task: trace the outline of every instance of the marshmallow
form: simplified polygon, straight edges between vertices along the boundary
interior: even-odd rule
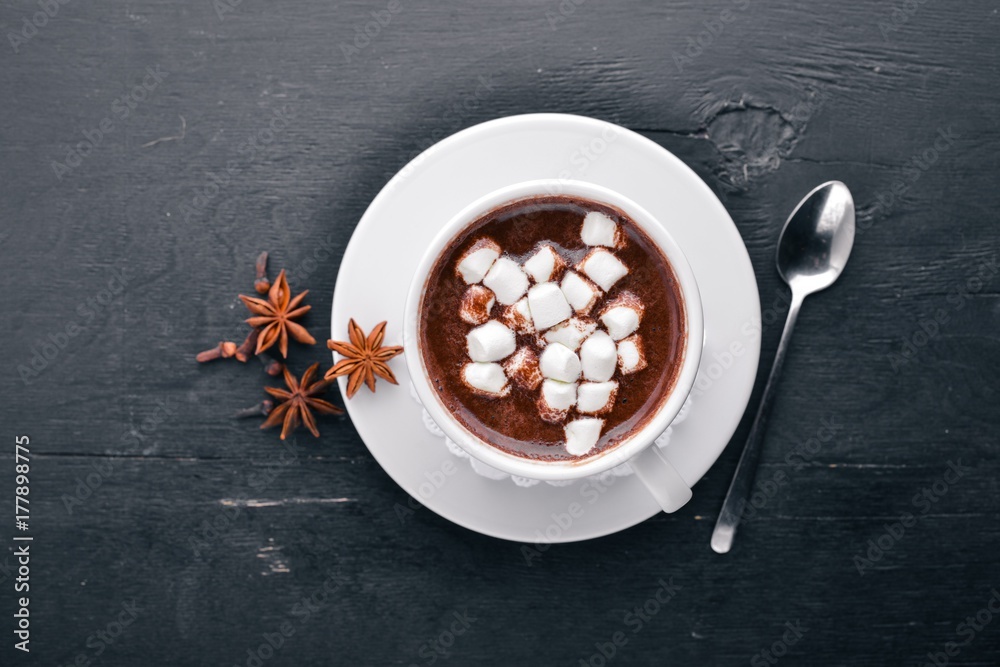
[[[501,250],[499,245],[491,239],[484,238],[477,241],[462,257],[457,266],[457,271],[467,284],[474,284],[482,281],[500,254]]]
[[[640,320],[644,312],[645,307],[640,298],[633,293],[627,290],[623,290],[611,301],[604,304],[603,312],[616,307],[628,307],[633,309],[639,314]]]
[[[459,315],[462,320],[473,325],[483,324],[489,320],[489,314],[495,302],[495,298],[492,291],[480,285],[472,285],[467,289],[462,298],[460,306]]]
[[[539,363],[541,372],[544,377],[564,382],[574,382],[579,378],[581,370],[580,360],[572,350],[564,345],[558,343],[554,343],[547,346],[542,352]]]
[[[547,329],[568,319],[572,314],[572,310],[562,291],[556,283],[548,282],[533,286],[528,292],[528,303],[531,315],[536,329],[541,330]]]
[[[600,289],[590,281],[574,272],[568,271],[561,282],[560,287],[566,299],[576,312],[582,314],[588,313],[601,295]]]
[[[603,331],[597,331],[583,342],[580,352],[581,366],[584,378],[594,382],[605,382],[611,379],[614,373],[618,359],[618,352],[613,338]]]
[[[615,340],[620,340],[626,337],[635,331],[639,325],[639,313],[632,308],[625,306],[619,306],[608,310],[600,317],[601,321],[607,329],[611,337]]]
[[[497,301],[504,305],[511,305],[523,296],[528,287],[529,282],[527,277],[516,262],[508,258],[504,257],[495,261],[483,280],[483,284],[490,288],[495,293]]]
[[[582,413],[589,414],[601,414],[609,412],[613,407],[618,388],[618,382],[584,382],[578,386],[577,410]]]
[[[546,379],[542,384],[542,389],[541,396],[549,407],[558,410],[567,410],[572,407],[576,403],[577,393],[577,385],[573,382],[567,383],[558,381],[551,379]]]
[[[585,216],[581,231],[581,238],[586,245],[593,246],[599,246],[616,247],[618,239],[618,233],[617,224],[606,215],[600,212],[592,211]]]
[[[582,418],[569,423],[564,428],[566,439],[566,450],[570,455],[581,456],[589,452],[598,442],[603,426],[604,420],[596,418]]]
[[[542,384],[541,394],[537,402],[541,418],[545,421],[553,423],[559,423],[565,419],[569,410],[576,402],[577,387],[575,383],[564,383],[546,378]]]
[[[638,327],[644,312],[644,306],[639,298],[634,294],[628,291],[623,291],[611,302],[606,305],[600,316],[602,322],[614,340],[621,340],[635,331]]]
[[[504,362],[503,367],[507,375],[515,385],[527,390],[536,390],[541,383],[543,378],[539,368],[539,360],[537,354],[529,347],[521,347],[510,357]]]
[[[628,273],[628,268],[611,253],[603,249],[594,249],[578,264],[578,269],[584,273],[595,283],[605,291],[610,290],[613,285]]]
[[[630,374],[641,370],[645,368],[647,363],[640,335],[634,335],[623,340],[618,343],[618,360],[623,374]]]
[[[565,266],[565,262],[562,258],[549,244],[544,245],[525,262],[523,267],[527,274],[537,283],[543,283],[552,280]]]
[[[518,334],[531,334],[535,332],[527,297],[525,297],[516,302],[514,305],[505,307],[502,311],[501,316],[502,322]]]
[[[506,396],[510,390],[506,377],[500,364],[494,363],[468,363],[463,367],[462,376],[465,383],[476,392],[484,395],[496,397]]]
[[[591,320],[573,317],[567,321],[548,330],[543,336],[547,344],[559,343],[574,351],[579,349],[582,342],[596,330],[597,324]]]
[[[469,357],[475,362],[489,362],[498,361],[515,352],[516,344],[514,332],[498,321],[492,320],[474,329],[467,334],[467,344]]]

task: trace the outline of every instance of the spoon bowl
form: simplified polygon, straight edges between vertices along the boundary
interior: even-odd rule
[[[803,296],[825,289],[835,282],[846,264],[853,246],[855,234],[855,210],[853,198],[847,186],[838,181],[831,181],[812,190],[794,210],[784,225],[777,250],[776,264],[779,273],[795,292],[800,292]]]

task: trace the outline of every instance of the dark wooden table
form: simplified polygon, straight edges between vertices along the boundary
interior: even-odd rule
[[[402,0],[356,2],[231,0],[107,2],[10,0],[0,10],[5,43],[0,50],[0,222],[6,362],[3,380],[2,665],[731,665],[1000,665],[1000,445],[1000,277],[1000,186],[998,7],[995,2],[761,3],[748,0],[611,3],[577,0],[480,5]],[[709,550],[709,536],[749,426],[749,415],[688,506],[611,537],[552,548],[527,568],[519,545],[474,534],[422,508],[401,523],[394,508],[409,499],[375,463],[347,419],[324,419],[319,441],[301,433],[283,449],[275,435],[229,415],[261,398],[259,366],[195,365],[192,355],[221,339],[237,338],[255,255],[265,248],[313,296],[307,324],[323,340],[340,256],[360,215],[392,174],[436,139],[484,120],[531,111],[571,112],[606,119],[640,132],[681,157],[717,192],[739,227],[756,269],[765,321],[760,378],[774,355],[788,296],[772,265],[780,225],[799,198],[822,180],[843,179],[856,194],[860,235],[841,282],[805,306],[792,344],[758,480],[780,480],[725,558]],[[14,445],[18,435],[30,436],[30,594],[15,594]],[[13,650],[15,598],[30,595],[30,655]],[[296,350],[295,371],[329,356],[319,347]],[[333,258],[315,267],[303,263],[325,242]],[[664,584],[676,589],[668,603],[649,604]],[[837,424],[835,437],[818,442],[824,421]]]

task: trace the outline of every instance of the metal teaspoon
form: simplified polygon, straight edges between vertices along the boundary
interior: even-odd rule
[[[855,210],[853,198],[847,186],[838,181],[832,181],[815,188],[799,203],[785,224],[778,245],[776,261],[778,272],[791,289],[792,298],[784,329],[756,416],[712,535],[711,548],[721,554],[730,551],[741,516],[754,479],[769,414],[773,405],[775,391],[793,329],[804,298],[833,284],[842,272],[852,249],[855,235]]]

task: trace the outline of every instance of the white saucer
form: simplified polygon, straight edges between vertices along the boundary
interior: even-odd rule
[[[389,322],[385,344],[401,344],[403,308],[409,284],[423,251],[439,228],[468,203],[500,187],[532,179],[563,178],[595,182],[623,193],[662,221],[684,250],[697,277],[704,305],[706,347],[688,418],[674,427],[664,453],[688,485],[694,486],[721,454],[740,420],[750,396],[759,360],[760,307],[755,276],[744,244],[729,214],[704,182],[676,157],[643,136],[603,121],[562,114],[534,114],[489,121],[442,140],[409,163],[378,194],[358,224],[343,257],[333,301],[331,338],[344,341],[351,316],[367,331],[383,319]],[[423,505],[455,523],[484,534],[520,542],[554,543],[590,539],[623,530],[656,514],[660,508],[635,476],[610,477],[603,483],[588,479],[562,488],[542,483],[528,488],[481,476],[456,457],[424,426],[421,407],[411,399],[406,366],[400,357],[390,363],[400,383],[397,388],[381,380],[375,396],[364,388],[346,404],[353,423],[376,460],[400,486]]]

